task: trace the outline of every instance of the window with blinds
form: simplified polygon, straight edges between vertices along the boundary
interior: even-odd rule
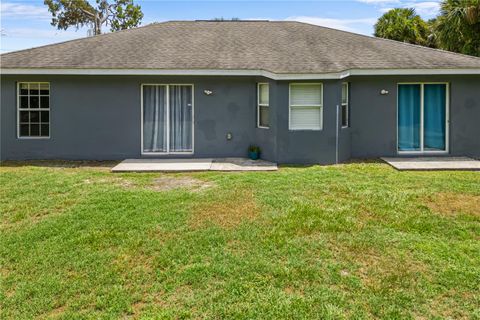
[[[304,83],[300,84],[290,84],[290,100],[289,107],[290,111],[289,122],[289,130],[321,130],[323,121],[322,117],[323,109],[323,86],[319,83]]]
[[[259,83],[257,89],[257,99],[258,97],[257,106],[257,128],[269,128],[269,83]]]

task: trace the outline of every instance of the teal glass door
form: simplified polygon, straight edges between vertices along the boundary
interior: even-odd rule
[[[446,84],[424,84],[424,151],[439,151],[446,150]]]
[[[420,151],[421,147],[420,134],[421,136],[421,130],[420,126],[421,122],[421,84],[401,84],[398,89],[398,151]]]
[[[446,151],[447,147],[447,84],[401,84],[398,88],[398,150],[405,152],[415,152]]]

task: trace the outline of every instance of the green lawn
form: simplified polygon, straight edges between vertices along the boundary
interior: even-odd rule
[[[71,163],[25,165],[7,162],[0,170],[0,319],[41,318],[289,318],[316,318],[331,319],[354,318],[451,318],[480,319],[480,172],[398,172],[383,163],[357,163],[333,166],[283,167],[277,172],[254,173],[111,174],[105,166],[76,166]]]

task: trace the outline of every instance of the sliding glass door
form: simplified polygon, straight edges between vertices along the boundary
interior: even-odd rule
[[[416,83],[414,84],[400,84],[398,87],[398,151],[403,152],[443,152],[447,151],[448,120],[447,117],[447,98],[448,91],[447,84],[443,83]]]
[[[398,96],[398,147],[399,151],[419,151],[421,143],[420,138],[421,130],[420,126],[421,118],[421,90],[420,85],[412,84],[399,85]]]
[[[443,151],[446,150],[446,84],[424,84],[424,122],[424,150],[427,151],[431,150],[434,151],[439,150]]]
[[[193,153],[193,85],[142,85],[142,119],[143,123],[142,142],[142,153]]]

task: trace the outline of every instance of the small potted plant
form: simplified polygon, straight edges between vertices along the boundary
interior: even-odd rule
[[[252,145],[250,147],[249,145],[248,151],[249,157],[251,160],[255,160],[259,159],[260,155],[260,148],[258,146]]]

